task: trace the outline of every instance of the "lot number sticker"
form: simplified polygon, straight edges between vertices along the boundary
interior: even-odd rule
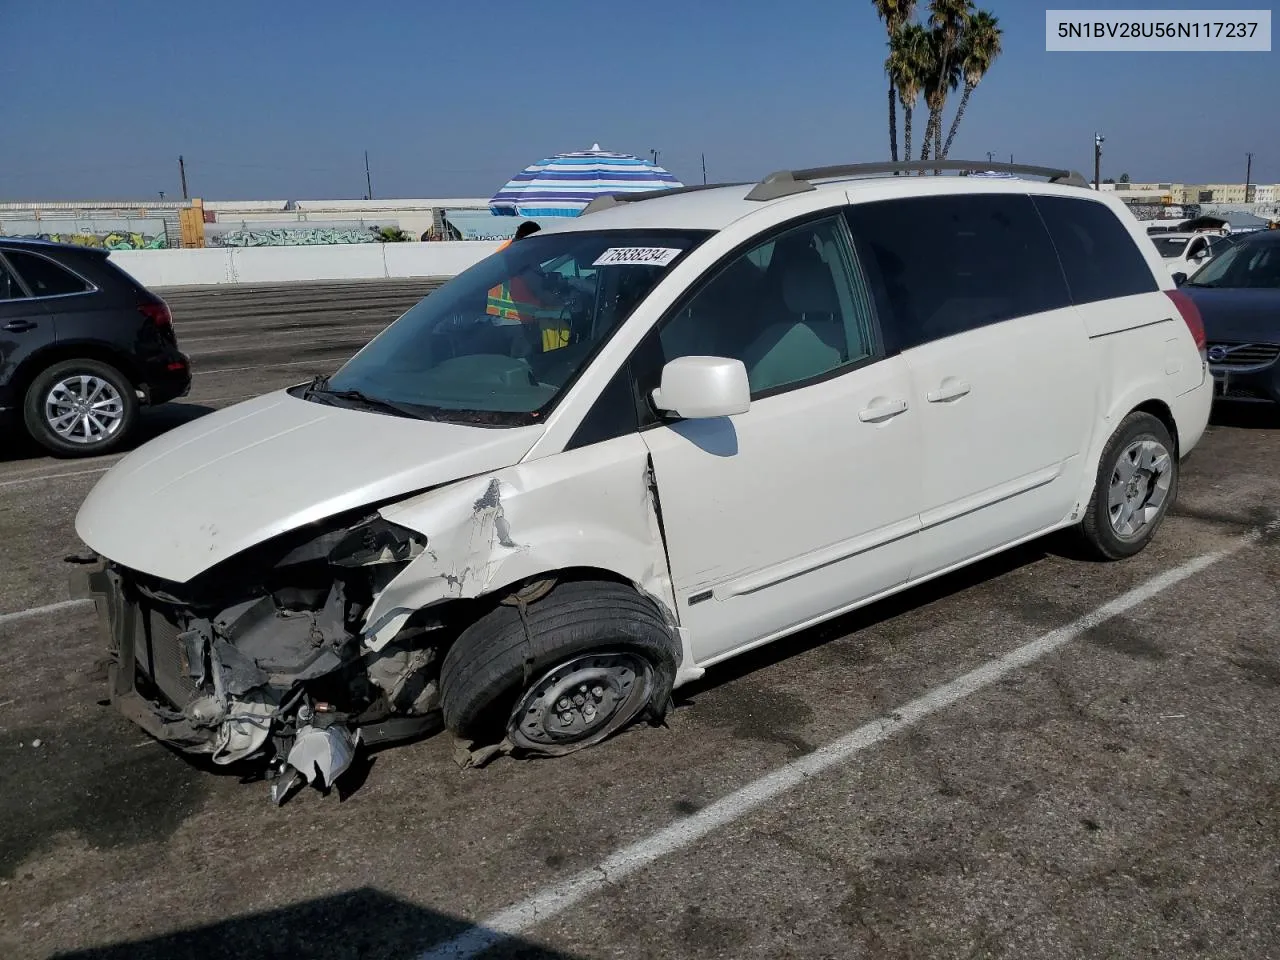
[[[639,265],[664,267],[670,264],[682,251],[676,248],[652,247],[618,247],[606,249],[593,263],[594,266],[621,265]]]

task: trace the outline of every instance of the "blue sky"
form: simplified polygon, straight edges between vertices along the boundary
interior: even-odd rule
[[[601,146],[642,155],[658,148],[661,163],[687,182],[701,181],[700,153],[712,180],[751,178],[776,168],[887,158],[885,36],[869,0],[698,0],[686,3],[609,4],[598,0],[427,0],[354,3],[349,0],[107,0],[0,0],[0,199],[87,199],[180,196],[177,157],[185,154],[191,194],[212,199],[358,197],[364,193],[363,150],[369,149],[375,197],[488,196],[521,167],[553,152]],[[1129,54],[1045,53],[1043,3],[986,0],[1005,30],[1005,53],[974,96],[951,154],[1072,166],[1091,175],[1093,130],[1106,134],[1103,176],[1195,182],[1243,181],[1246,151],[1254,151],[1254,182],[1280,182],[1280,124],[1274,120],[1280,53]],[[1161,8],[1232,9],[1251,4],[1162,1]],[[1093,9],[1134,6],[1094,2]]]

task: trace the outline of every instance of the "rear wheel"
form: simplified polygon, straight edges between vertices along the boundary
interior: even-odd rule
[[[1104,559],[1115,560],[1132,556],[1144,549],[1153,537],[1176,498],[1179,477],[1175,446],[1167,428],[1159,419],[1145,412],[1134,412],[1125,418],[1107,443],[1100,460],[1094,492],[1080,530],[1087,544],[1095,554]]]
[[[101,455],[118,446],[130,433],[136,420],[139,404],[132,384],[120,371],[108,364],[95,360],[62,360],[38,374],[27,390],[24,402],[24,422],[32,437],[45,448],[58,455],[71,457]]]
[[[457,734],[480,741],[500,739],[504,735],[521,754],[557,757],[600,742],[649,712],[663,713],[670,698],[680,649],[655,604],[629,586],[604,581],[569,581],[526,605],[523,618],[519,606],[503,603],[465,630],[447,653],[441,667],[441,695],[445,724]]]

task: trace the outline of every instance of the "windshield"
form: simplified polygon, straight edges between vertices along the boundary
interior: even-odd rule
[[[534,423],[557,399],[604,342],[676,263],[711,234],[703,231],[646,230],[545,233],[519,240],[465,271],[419,302],[330,377],[315,382],[300,395],[317,402],[350,405],[397,415],[500,425]]]
[[[1280,288],[1280,242],[1268,238],[1257,242],[1240,241],[1228,247],[1217,257],[1195,273],[1185,285],[1201,287]]]
[[[1158,250],[1161,257],[1167,259],[1180,257],[1188,244],[1188,238],[1182,237],[1177,238],[1157,236],[1151,238]]]

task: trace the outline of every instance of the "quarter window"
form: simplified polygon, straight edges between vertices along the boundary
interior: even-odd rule
[[[1036,196],[1033,200],[1047,227],[1062,265],[1074,303],[1080,305],[1107,299],[1159,291],[1159,287],[1153,273],[1130,233],[1107,206],[1095,200],[1060,197]]]
[[[0,262],[0,301],[7,301],[25,299],[26,295],[16,277],[6,266],[3,262]]]
[[[683,356],[716,356],[741,360],[745,364],[754,398],[793,387],[866,360],[875,353],[870,293],[852,256],[840,219],[832,217],[789,229],[742,253],[720,269],[665,322],[641,353],[655,366]]]
[[[881,319],[888,337],[892,333],[898,349],[905,349],[990,324],[1068,306],[1069,297],[1053,247],[1029,197],[1022,195],[987,195],[969,194],[872,202],[849,207],[848,215],[859,250],[865,251],[878,272],[888,316]]]
[[[83,280],[46,258],[29,253],[10,251],[5,254],[16,271],[22,276],[34,297],[46,297],[86,292],[90,288]]]

